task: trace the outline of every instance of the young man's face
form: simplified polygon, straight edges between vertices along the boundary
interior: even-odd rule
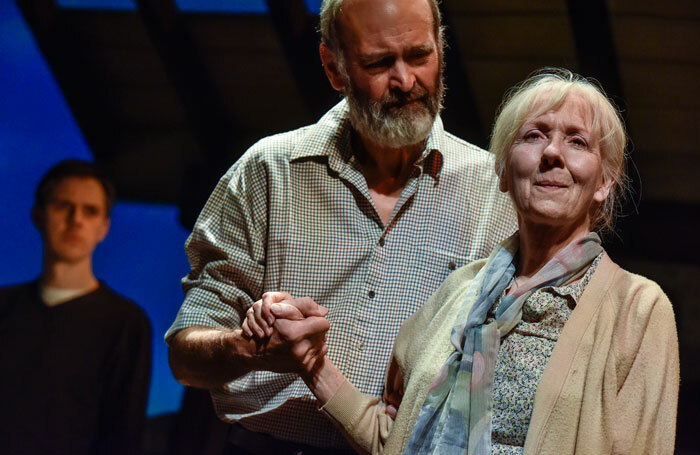
[[[43,237],[45,254],[50,259],[63,262],[76,263],[90,258],[98,243],[102,241],[108,233],[110,222],[107,214],[106,197],[104,190],[99,181],[91,177],[67,177],[58,183],[49,197],[44,208],[38,207],[34,210],[34,218],[36,225]]]

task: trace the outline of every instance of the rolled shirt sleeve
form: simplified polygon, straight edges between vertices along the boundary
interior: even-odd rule
[[[238,162],[222,177],[198,218],[193,231],[186,243],[185,248],[192,271],[181,280],[186,295],[175,321],[166,334],[166,341],[179,330],[196,325],[225,329],[238,328],[247,309],[262,293],[265,264],[267,197],[266,173],[263,165],[256,159],[257,155],[251,154]]]

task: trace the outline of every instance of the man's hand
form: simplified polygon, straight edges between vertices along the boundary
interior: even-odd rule
[[[272,336],[272,328],[275,322],[276,317],[271,309],[273,304],[278,303],[285,303],[289,305],[285,310],[278,310],[283,312],[279,317],[286,319],[298,320],[311,316],[325,317],[328,312],[326,308],[316,304],[310,297],[304,297],[296,299],[286,292],[265,292],[261,299],[254,303],[248,310],[241,329],[245,335],[251,338],[263,338]]]
[[[327,309],[318,305],[309,297],[295,299],[290,294],[283,292],[268,292],[248,310],[242,328],[243,333],[256,343],[256,352],[271,371],[284,372],[295,372],[302,374],[312,371],[317,361],[325,355],[328,349],[325,343],[325,333],[329,327],[328,321],[323,317],[327,314]]]
[[[184,329],[174,335],[169,342],[169,359],[172,371],[178,381],[186,385],[211,389],[256,370],[263,370],[304,374],[313,370],[326,353],[325,332],[330,328],[325,316],[328,310],[307,297],[296,299],[286,292],[266,293],[247,316],[245,321],[260,321],[266,317],[265,324],[270,321],[268,332],[270,336],[256,330],[254,336],[250,328],[228,330],[197,326]]]
[[[305,317],[314,316],[325,317],[327,313],[327,309],[316,304],[311,298],[307,297],[296,299],[286,292],[265,292],[261,299],[257,301],[247,310],[245,319],[241,328],[244,334],[250,338],[263,338],[272,336],[273,332],[273,327],[276,317],[270,307],[276,303],[285,303],[291,306],[291,308],[287,308],[281,317],[286,319],[299,320]]]
[[[261,299],[257,301],[247,310],[245,319],[241,327],[245,335],[251,338],[264,338],[272,335],[272,327],[276,319],[270,310],[271,304],[287,300],[295,299],[289,294],[285,292],[265,292]]]

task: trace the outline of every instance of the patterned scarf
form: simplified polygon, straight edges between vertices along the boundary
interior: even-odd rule
[[[508,334],[521,320],[523,303],[537,289],[547,286],[557,286],[575,280],[584,274],[589,265],[602,250],[600,238],[595,232],[575,240],[562,249],[534,275],[521,284],[511,295],[503,297],[496,311],[495,320],[488,324],[484,324],[489,311],[506,289],[514,275],[516,266],[514,258],[519,245],[519,236],[517,232],[493,250],[486,263],[471,283],[451,335],[451,341],[456,349],[449,357],[434,379],[423,405],[405,451],[410,454],[456,454],[491,455],[492,390],[495,365],[501,338]]]

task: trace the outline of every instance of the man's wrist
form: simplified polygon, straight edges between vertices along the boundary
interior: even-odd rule
[[[169,357],[171,368],[176,379],[185,385],[211,389],[244,375],[252,370],[251,352],[248,341],[242,335],[242,330],[226,330],[207,327],[194,326],[183,330],[175,334],[170,341]]]
[[[232,331],[228,332],[221,344],[231,357],[231,361],[238,365],[238,369],[245,372],[243,374],[253,371],[260,370],[278,372],[291,372],[292,368],[285,369],[284,366],[289,364],[289,360],[285,359],[282,350],[280,350],[280,341],[276,336],[260,339],[253,337],[248,337],[240,328]]]
[[[260,347],[260,343],[254,339],[246,336],[242,329],[235,329],[228,332],[222,332],[220,342],[223,352],[227,353],[230,358],[230,362],[237,364],[239,369],[249,372],[259,368],[264,351]]]

